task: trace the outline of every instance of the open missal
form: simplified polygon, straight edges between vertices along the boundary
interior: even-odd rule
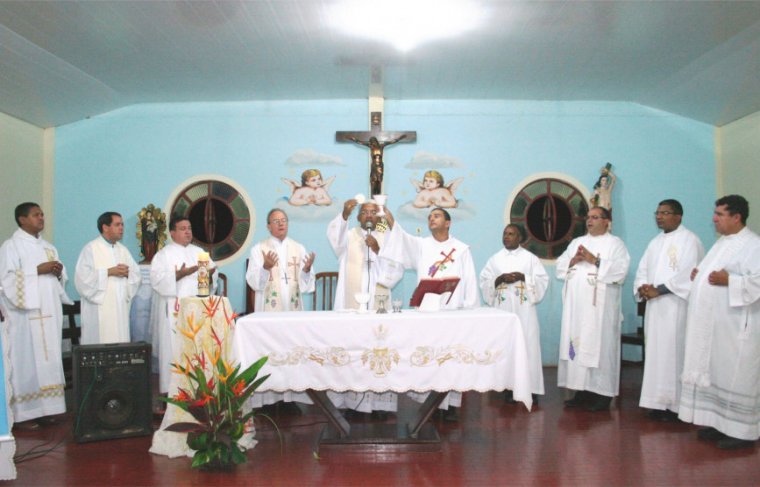
[[[453,293],[457,286],[461,278],[452,276],[453,277],[422,279],[419,283],[412,296],[410,302],[410,306],[415,307],[419,307],[423,298],[426,293],[441,294],[448,292]],[[448,304],[452,296],[450,295],[445,304]]]

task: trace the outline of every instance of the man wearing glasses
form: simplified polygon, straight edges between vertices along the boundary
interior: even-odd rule
[[[690,274],[704,255],[704,248],[699,238],[681,224],[683,213],[682,205],[675,199],[667,199],[660,202],[655,213],[656,226],[662,230],[649,244],[639,263],[633,288],[635,300],[647,302],[644,322],[646,341],[646,357],[640,402],[640,406],[649,409],[648,416],[655,421],[672,422],[677,421],[681,386],[685,340],[687,301],[691,285]]]
[[[308,253],[303,245],[287,237],[288,229],[288,218],[285,212],[279,209],[271,209],[267,216],[267,228],[270,233],[270,237],[258,243],[251,249],[246,278],[248,284],[255,292],[255,309],[263,311],[298,311],[303,309],[302,294],[314,292],[315,276],[312,266],[315,258],[314,252]]]
[[[612,214],[605,208],[595,207],[589,210],[586,223],[587,234],[573,240],[556,262],[557,277],[565,282],[563,290],[563,305],[558,372],[558,386],[576,391],[573,397],[565,402],[566,407],[582,407],[590,411],[608,410],[612,397],[618,395],[620,366],[621,300],[621,288],[629,268],[630,256],[621,239],[608,233]]]

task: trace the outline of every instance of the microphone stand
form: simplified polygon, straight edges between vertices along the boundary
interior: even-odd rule
[[[370,248],[367,243],[367,293],[370,294]],[[367,231],[367,236],[371,236],[372,223],[368,221],[369,222],[365,222],[365,227]]]

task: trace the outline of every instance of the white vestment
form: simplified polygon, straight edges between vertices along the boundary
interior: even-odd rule
[[[484,300],[488,305],[515,313],[519,317],[524,333],[530,366],[531,388],[533,394],[544,394],[544,387],[540,341],[540,329],[535,306],[542,300],[548,286],[549,277],[539,259],[535,255],[521,247],[513,250],[502,249],[490,258],[480,274],[480,288]],[[495,281],[502,273],[519,272],[524,274],[526,280],[509,284],[503,283],[496,289]]]
[[[315,282],[315,274],[313,266],[309,272],[303,272],[304,259],[309,255],[303,245],[287,237],[283,241],[270,237],[258,243],[251,248],[246,276],[247,283],[255,292],[255,311],[287,311],[303,309],[302,295],[314,292]],[[264,269],[263,252],[274,251],[278,254],[278,264],[270,270]],[[274,279],[280,280],[277,284]]]
[[[665,285],[671,293],[659,296],[646,302],[645,322],[646,355],[640,402],[640,407],[677,412],[681,389],[681,376],[684,354],[687,301],[691,285],[690,274],[704,255],[702,243],[694,233],[681,225],[676,229],[667,233],[663,232],[656,236],[649,244],[639,263],[633,287],[634,297],[641,302],[637,290],[643,283],[656,286]]]
[[[64,398],[65,381],[63,372],[61,342],[63,316],[62,303],[73,304],[65,292],[66,272],[64,267],[60,280],[53,274],[37,275],[37,265],[51,261],[60,261],[57,250],[44,239],[35,237],[19,228],[0,248],[0,278],[2,282],[2,293],[0,299],[8,328],[8,344],[10,368],[9,374],[12,391],[8,391],[15,422],[21,422],[45,416],[64,413],[66,409]]]
[[[168,391],[171,375],[171,364],[174,359],[172,343],[172,338],[176,333],[175,324],[181,298],[196,295],[198,290],[198,275],[197,271],[178,280],[175,273],[184,265],[189,268],[198,265],[198,255],[206,252],[201,248],[192,244],[184,246],[171,242],[158,252],[154,257],[151,263],[150,276],[151,286],[154,292],[151,304],[151,332],[153,348],[158,351],[159,375],[159,391],[164,394]],[[216,267],[213,261],[209,261],[209,269]]]
[[[98,344],[130,342],[129,314],[131,300],[136,293],[141,281],[140,270],[127,248],[119,242],[112,244],[100,236],[87,244],[80,253],[75,270],[75,286],[81,297],[81,344]],[[129,274],[127,278],[108,276],[108,269],[118,264],[125,264],[129,266]]]
[[[620,355],[620,341],[622,317],[621,306],[621,289],[629,268],[630,257],[622,239],[606,233],[599,236],[587,235],[574,239],[556,262],[557,277],[565,281],[563,289],[563,304],[558,371],[558,386],[576,390],[585,390],[607,396],[617,396],[619,389]],[[569,262],[575,255],[580,244],[600,259],[600,267],[582,260],[570,268]]]
[[[245,282],[255,291],[255,311],[287,311],[303,309],[303,294],[315,292],[315,272],[313,266],[309,272],[303,272],[304,259],[309,255],[303,245],[287,237],[282,241],[271,236],[251,248]],[[281,401],[313,404],[305,392],[288,392],[282,393],[271,392],[253,393],[249,404],[255,408]],[[278,254],[278,264],[270,270],[264,269],[263,253],[270,249]],[[290,255],[289,249],[295,250],[294,255]],[[277,278],[279,283],[273,282]]]
[[[327,237],[339,261],[339,271],[334,306],[334,310],[357,309],[359,305],[354,298],[355,292],[370,292],[369,309],[378,309],[374,298],[381,294],[386,296],[385,307],[390,308],[391,289],[403,275],[403,268],[394,262],[382,259],[367,246],[365,240],[367,231],[357,227],[349,230],[347,221],[343,219],[342,214],[338,214],[328,225]],[[331,391],[327,394],[336,407],[353,409],[363,412],[370,412],[376,410],[397,412],[397,394],[393,393],[354,392],[336,393]],[[375,231],[371,233],[382,249],[386,236],[386,232]]]
[[[709,251],[698,267],[699,271],[694,279],[688,303],[685,356],[679,418],[685,421],[714,428],[731,437],[747,440],[757,440],[760,436],[760,237],[745,227],[738,233],[721,237]],[[711,285],[708,281],[709,273],[725,269],[729,275],[728,286]]]
[[[447,304],[441,306],[446,309],[473,308],[480,306],[477,277],[469,246],[451,236],[441,243],[432,237],[419,237],[413,236],[404,231],[397,220],[385,241],[385,246],[381,249],[380,256],[396,262],[407,268],[415,269],[417,274],[417,282],[424,278],[460,277],[460,281]],[[439,407],[444,410],[451,406],[457,407],[461,405],[461,393],[451,391]],[[409,392],[409,397],[422,402],[427,396]]]

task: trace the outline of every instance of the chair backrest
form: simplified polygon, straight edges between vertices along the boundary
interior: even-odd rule
[[[226,274],[222,273],[218,273],[217,277],[218,281],[217,285],[217,289],[216,291],[218,295],[226,297],[228,296],[228,282]]]
[[[81,312],[81,303],[78,299],[73,305],[65,304],[62,305],[64,318],[65,316],[68,322],[68,326],[64,325],[62,332],[62,339],[71,339],[71,345],[79,345],[80,343],[81,330],[77,323],[77,317]]]
[[[315,291],[313,294],[313,310],[332,310],[334,306],[334,301],[337,284],[338,272],[321,272],[316,274],[315,279]]]
[[[244,274],[245,296],[245,314],[253,313],[255,310],[255,291],[249,286],[245,277],[249,263],[249,259],[246,259],[245,263]]]

